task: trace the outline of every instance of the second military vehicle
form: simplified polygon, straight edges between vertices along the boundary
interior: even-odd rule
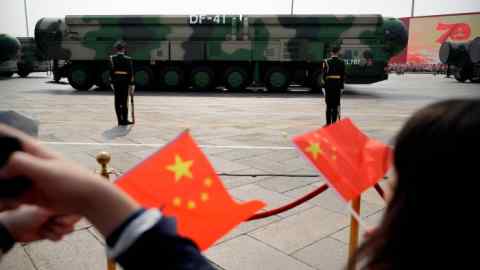
[[[263,85],[270,91],[284,91],[292,84],[307,86],[318,91],[321,87],[322,77],[321,62],[329,56],[329,50],[334,46],[341,46],[341,52],[347,64],[346,82],[365,84],[377,82],[387,79],[386,67],[389,59],[403,49],[407,42],[407,31],[399,20],[378,15],[278,15],[193,15],[189,16],[67,16],[63,18],[43,18],[36,24],[35,37],[38,47],[52,60],[65,61],[65,65],[54,64],[55,77],[67,77],[71,85],[77,90],[88,90],[95,84],[100,87],[108,87],[109,81],[108,63],[113,44],[121,39],[127,43],[128,53],[134,60],[136,86],[142,88],[149,88],[154,85],[160,85],[160,89],[184,89],[188,87],[203,90],[224,85],[227,89],[239,91],[252,84]]]
[[[50,63],[47,58],[37,47],[34,38],[28,37],[20,37],[16,38],[21,42],[21,52],[17,64],[18,71],[17,72],[19,76],[23,78],[28,76],[32,72],[46,72],[51,70]]]
[[[476,37],[476,38],[469,42],[465,43],[453,43],[448,41],[443,43],[440,48],[439,55],[440,61],[444,64],[451,66],[455,77],[457,81],[462,82],[469,80],[473,82],[480,82],[480,37]]]
[[[0,34],[0,77],[11,77],[17,70],[17,59],[19,55],[21,46],[19,41],[16,38],[6,34]]]

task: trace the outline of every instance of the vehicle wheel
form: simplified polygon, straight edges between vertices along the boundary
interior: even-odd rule
[[[111,88],[110,85],[110,70],[108,69],[103,69],[98,75],[98,76],[96,79],[96,83],[95,83],[99,88],[103,90],[107,90]]]
[[[19,69],[18,72],[17,72],[20,77],[25,78],[31,73],[27,70]]]
[[[454,76],[455,78],[458,82],[462,82],[462,83],[466,81],[468,78],[467,74],[466,73],[463,69],[461,69],[456,72],[455,72]]]
[[[53,78],[54,82],[58,83],[61,79],[61,75],[57,72],[54,72]]]
[[[312,92],[318,93],[322,92],[323,84],[323,73],[322,69],[318,68],[319,69],[314,70],[309,78],[309,82],[310,86]]]
[[[180,88],[183,88],[185,83],[185,77],[183,69],[179,67],[175,66],[170,66],[162,69],[161,68],[160,75],[160,85],[162,90],[183,90]]]
[[[267,89],[272,92],[282,92],[287,90],[290,84],[290,76],[288,72],[285,68],[277,66],[276,67],[272,67],[268,69],[265,75],[265,84]]]
[[[240,67],[231,67],[226,70],[226,71],[224,75],[224,83],[226,88],[231,91],[243,91],[248,86],[249,82],[248,74],[246,70],[244,68]]]
[[[81,91],[85,91],[90,89],[93,86],[94,82],[94,78],[92,74],[86,65],[77,64],[72,66],[68,74],[68,80],[71,86],[76,89]]]
[[[135,69],[134,79],[135,83],[135,86],[139,89],[149,89],[153,85],[154,79],[153,73],[150,67],[146,66],[139,66],[139,67]]]
[[[304,69],[296,69],[293,74],[293,82],[296,84],[303,86],[307,85],[308,83],[306,70]]]
[[[197,90],[204,91],[212,89],[214,86],[214,72],[209,68],[204,66],[202,67],[198,67],[193,69],[190,75],[190,82],[194,90]]]

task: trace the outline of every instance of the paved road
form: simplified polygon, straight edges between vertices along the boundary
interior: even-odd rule
[[[261,92],[227,93],[219,90],[202,93],[190,91],[180,92],[164,92],[158,91],[138,92],[135,100],[137,123],[134,127],[120,128],[116,126],[112,93],[99,91],[79,92],[72,90],[68,84],[51,84],[49,78],[39,73],[26,79],[14,78],[0,81],[0,110],[16,110],[33,116],[41,122],[39,140],[69,157],[94,170],[98,168],[94,158],[99,151],[106,150],[112,153],[112,165],[119,174],[127,170],[188,127],[219,173],[261,176],[222,176],[223,182],[237,200],[261,199],[267,203],[270,210],[302,195],[323,183],[321,177],[264,176],[269,174],[300,175],[316,175],[315,171],[300,157],[284,134],[289,137],[324,125],[325,106],[321,95],[307,93],[300,89],[284,94],[273,94]],[[341,269],[347,258],[349,218],[344,205],[328,191],[307,204],[285,213],[263,220],[242,224],[205,253],[220,269],[234,270],[239,269]],[[479,84],[460,84],[451,79],[426,74],[422,75],[392,75],[388,81],[366,86],[348,86],[344,94],[342,116],[351,118],[368,134],[387,143],[392,143],[395,134],[409,115],[424,105],[442,99],[458,97],[480,97]],[[103,241],[88,222],[83,221],[72,235],[59,243],[41,242],[16,247],[2,262],[1,269],[52,269],[105,269]],[[369,191],[363,197],[362,214],[372,226],[380,221],[384,205],[375,192]]]

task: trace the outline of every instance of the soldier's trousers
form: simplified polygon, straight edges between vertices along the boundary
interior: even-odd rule
[[[115,110],[118,122],[119,125],[126,124],[126,123],[128,119],[128,89],[129,85],[124,83],[115,83],[113,84],[114,88]]]
[[[325,101],[327,106],[326,107],[326,124],[328,125],[333,123],[337,120],[339,116],[339,112],[341,93],[341,89],[339,88],[325,88]]]

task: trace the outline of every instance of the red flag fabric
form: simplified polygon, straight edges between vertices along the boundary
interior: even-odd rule
[[[187,131],[185,131],[169,144],[136,166],[117,181],[116,185],[128,193],[146,208],[161,208],[163,213],[168,216],[176,216],[179,234],[193,240],[203,251],[237,225],[265,206],[264,202],[252,201],[241,204],[234,201],[227,192],[212,166]]]
[[[298,148],[307,158],[325,177],[330,184],[341,196],[345,201],[349,201],[358,197],[363,191],[376,184],[387,172],[392,162],[392,151],[388,146],[378,141],[369,138],[356,127],[350,119],[344,119],[332,125],[295,137],[293,141]]]

